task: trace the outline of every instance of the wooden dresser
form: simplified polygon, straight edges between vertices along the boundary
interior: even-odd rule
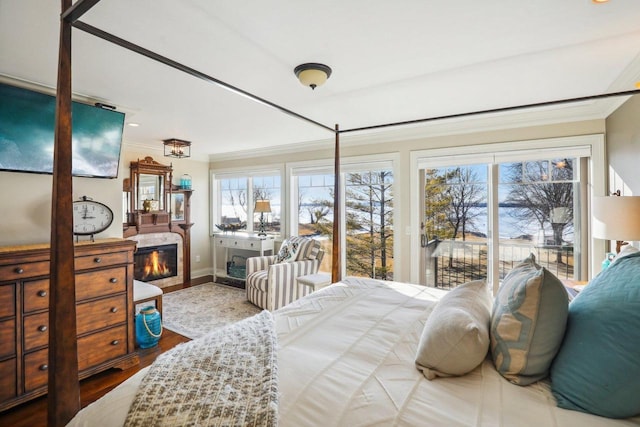
[[[48,244],[0,247],[0,411],[46,393],[48,377],[48,347],[50,250]],[[75,244],[76,298],[79,374],[82,379],[111,367],[126,368],[139,363],[135,348],[133,290],[133,259],[136,242],[122,239],[106,239],[93,242],[83,242]]]

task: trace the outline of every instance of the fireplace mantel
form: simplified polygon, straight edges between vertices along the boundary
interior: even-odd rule
[[[124,224],[123,229],[123,237],[126,238],[147,234],[172,233],[178,234],[182,239],[182,270],[183,284],[189,284],[191,279],[191,263],[190,230],[194,223],[186,222],[170,221],[170,215],[164,215],[157,213],[136,214],[141,221],[137,221],[133,224]],[[189,210],[191,191],[185,192],[185,220],[189,218],[188,214]],[[164,220],[164,218],[169,218],[168,220]]]
[[[190,201],[193,190],[189,188],[182,188],[171,183],[172,177],[172,166],[163,165],[155,161],[150,157],[130,163],[130,178],[125,179],[123,183],[123,190],[127,195],[129,203],[129,209],[127,213],[127,221],[123,225],[123,238],[129,238],[140,235],[162,233],[176,233],[182,238],[182,248],[183,284],[189,284],[191,280],[191,257],[190,230],[193,225],[190,216]],[[143,198],[139,190],[140,175],[157,175],[160,183],[162,203],[157,203],[156,211],[149,209],[150,204],[142,210],[140,204]]]

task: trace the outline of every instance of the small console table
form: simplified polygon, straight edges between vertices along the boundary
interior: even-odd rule
[[[274,236],[258,236],[257,234],[236,232],[229,234],[215,234],[212,236],[213,242],[213,251],[214,281],[219,277],[228,277],[226,269],[227,261],[229,261],[234,254],[249,256],[264,256],[268,251],[270,256],[274,254]],[[232,277],[237,280],[243,280],[238,278]]]

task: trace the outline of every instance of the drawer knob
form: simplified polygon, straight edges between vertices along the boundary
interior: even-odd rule
[[[97,263],[101,263],[101,261],[102,261],[100,257],[96,257],[95,259],[94,257],[94,262]]]
[[[111,345],[115,345],[114,346],[119,344],[119,340],[113,340],[111,343]]]
[[[111,281],[109,282],[114,284],[118,282],[117,278],[112,278],[108,280]]]
[[[48,365],[46,364],[42,364],[44,365],[40,365],[39,370],[44,371],[48,370]]]
[[[48,327],[46,325],[42,325],[38,327],[38,331],[42,332],[46,332],[48,329]]]
[[[110,311],[113,313],[116,313],[118,310],[118,308],[116,307],[112,307]]]
[[[254,243],[250,243],[250,246],[253,247],[254,245]]]
[[[24,273],[24,269],[20,267],[17,267],[14,269],[15,273],[20,274]]]
[[[39,297],[43,297],[47,296],[47,291],[43,290],[41,290],[37,292],[37,294]]]

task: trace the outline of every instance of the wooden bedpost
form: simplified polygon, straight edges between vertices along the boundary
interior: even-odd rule
[[[340,155],[339,132],[339,125],[335,124],[335,137],[334,172],[335,176],[334,181],[334,194],[333,227],[332,256],[332,283],[338,282],[342,279],[341,256],[341,204],[340,181]]]
[[[51,245],[49,323],[48,404],[48,426],[53,427],[66,425],[80,409],[77,348],[73,230],[72,207],[72,137],[71,114],[72,103],[71,94],[71,40],[72,24],[67,20],[61,17],[55,124],[55,134],[51,223]],[[63,14],[72,6],[72,0],[61,0]]]

